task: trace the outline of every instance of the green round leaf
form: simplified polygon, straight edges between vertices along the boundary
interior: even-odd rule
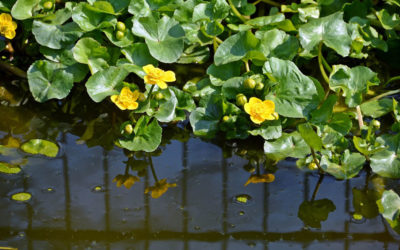
[[[72,22],[62,25],[56,25],[50,24],[35,20],[33,23],[32,32],[35,36],[36,41],[40,44],[48,47],[54,49],[61,49],[70,44],[75,42],[83,33],[82,31],[76,23]]]
[[[25,143],[21,146],[21,149],[27,153],[34,154],[39,154],[44,155],[49,157],[53,157],[57,156],[59,150],[58,145],[54,143],[46,140],[38,139],[32,139]]]

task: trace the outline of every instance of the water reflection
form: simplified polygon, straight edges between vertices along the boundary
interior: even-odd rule
[[[400,245],[384,221],[378,216],[371,200],[385,186],[398,187],[398,181],[384,179],[365,173],[349,181],[337,181],[328,176],[323,178],[311,172],[302,172],[295,167],[295,162],[290,160],[275,164],[264,156],[259,141],[241,142],[228,142],[219,138],[207,142],[191,137],[185,122],[172,127],[164,126],[163,142],[159,150],[153,153],[128,152],[113,146],[114,134],[120,132],[114,126],[119,115],[107,106],[88,114],[76,108],[78,103],[49,103],[50,109],[58,113],[44,111],[38,106],[13,108],[0,106],[0,135],[2,146],[10,146],[8,155],[0,148],[0,162],[10,163],[24,158],[26,163],[20,165],[22,171],[13,175],[0,174],[0,246],[10,246],[22,249],[127,249],[249,249],[312,249],[316,248],[355,249],[397,249]],[[57,158],[46,158],[28,155],[17,149],[16,145],[35,137],[59,142],[62,151]],[[32,193],[31,199],[24,203],[18,203],[10,199],[11,195],[20,192]],[[352,218],[356,212],[366,218],[362,224],[354,223]],[[87,110],[91,104],[82,103],[81,110]]]

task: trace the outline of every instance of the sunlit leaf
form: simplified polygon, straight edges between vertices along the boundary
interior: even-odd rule
[[[27,153],[34,154],[39,154],[44,155],[49,157],[53,157],[57,156],[59,150],[58,145],[54,143],[46,140],[38,139],[32,139],[22,145],[21,149]]]

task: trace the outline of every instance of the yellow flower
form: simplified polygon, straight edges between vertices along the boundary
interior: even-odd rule
[[[13,21],[12,22],[12,18],[9,14],[5,13],[1,13],[0,16],[0,35],[1,35],[9,39],[13,39],[14,38],[16,34],[15,30],[17,29],[17,23]]]
[[[143,67],[144,72],[148,75],[144,76],[144,81],[149,84],[153,84],[151,85],[157,84],[161,89],[165,89],[169,86],[165,83],[168,82],[172,82],[176,80],[174,71],[164,71],[158,68],[156,68],[152,65],[150,64]]]
[[[247,181],[244,185],[245,186],[246,186],[251,183],[269,183],[274,181],[275,180],[275,176],[272,174],[265,174],[261,175],[251,175]]]
[[[250,114],[250,118],[254,123],[259,124],[260,124],[266,120],[274,120],[279,118],[278,114],[275,111],[275,105],[273,101],[269,100],[262,101],[259,99],[255,97],[251,97],[249,101],[249,102],[244,105],[244,109],[246,113]]]
[[[112,182],[117,182],[116,186],[119,187],[120,187],[123,185],[128,189],[130,189],[133,185],[136,182],[140,181],[140,179],[139,177],[127,174],[128,175],[118,175],[114,178]]]
[[[129,87],[124,87],[121,91],[119,95],[112,95],[110,100],[114,103],[122,110],[128,109],[129,110],[133,110],[138,108],[138,103],[136,102],[140,94],[140,93],[137,89],[133,92],[132,92]]]
[[[176,187],[176,183],[167,183],[165,178],[163,179],[162,179],[153,186],[149,187],[148,186],[145,190],[145,193],[151,192],[152,199],[153,198],[158,198],[162,196],[170,187]]]

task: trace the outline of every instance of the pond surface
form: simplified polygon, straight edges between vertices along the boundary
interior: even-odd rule
[[[191,135],[184,122],[174,127],[164,127],[163,143],[158,151],[151,154],[125,152],[113,144],[115,114],[103,106],[100,110],[88,105],[76,105],[54,102],[45,106],[28,103],[21,107],[0,106],[0,149],[0,162],[12,163],[23,168],[20,173],[11,175],[0,173],[0,247],[15,247],[19,249],[252,249],[399,249],[399,238],[378,213],[373,198],[374,194],[386,188],[392,188],[399,192],[399,182],[371,175],[365,171],[350,181],[338,181],[329,176],[321,177],[314,172],[303,172],[296,167],[295,160],[282,161],[276,166],[259,167],[244,149],[256,143],[251,141],[239,147],[235,142],[214,141],[204,141]],[[55,158],[27,154],[15,147],[32,138],[39,138],[57,142],[61,150]],[[251,183],[245,186],[250,176],[265,173],[273,174],[275,179],[268,183]],[[153,198],[155,181],[164,179],[172,186],[158,198]],[[28,192],[33,196],[28,202],[18,202],[11,199],[12,195],[19,192]]]

